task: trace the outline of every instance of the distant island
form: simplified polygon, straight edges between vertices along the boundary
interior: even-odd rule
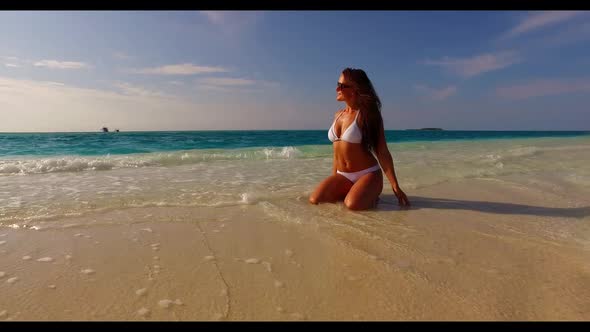
[[[408,130],[416,130],[433,131],[441,131],[444,129],[440,128],[422,128],[418,129],[405,129]]]

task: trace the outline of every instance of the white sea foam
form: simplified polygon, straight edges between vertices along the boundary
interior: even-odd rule
[[[283,159],[306,157],[298,148],[290,146],[272,148],[250,148],[227,150],[198,150],[167,152],[160,152],[144,154],[95,156],[90,157],[74,156],[48,157],[21,159],[0,159],[0,174],[36,174],[66,172],[97,171],[102,171],[123,168],[135,168],[142,167],[183,165],[199,163],[205,161]]]
[[[16,160],[0,159],[0,164],[15,163],[25,168],[24,173],[50,172],[43,175],[2,177],[3,185],[0,191],[0,227],[29,230],[84,226],[93,221],[71,221],[78,217],[129,208],[171,207],[212,208],[218,209],[221,217],[228,218],[223,212],[238,208],[264,211],[264,221],[280,221],[297,224],[314,222],[313,214],[306,214],[306,200],[310,193],[329,173],[332,166],[331,146],[307,147],[256,148],[227,150],[197,150],[163,153],[100,157],[60,157],[50,162],[44,159]],[[524,179],[554,181],[551,185],[529,182],[534,187],[567,189],[567,186],[586,188],[590,186],[590,138],[572,140],[510,140],[478,142],[435,142],[389,144],[395,163],[396,171],[403,187],[411,191],[445,182],[471,178],[489,179],[515,175]],[[58,168],[95,159],[114,163],[112,169],[104,172],[58,172]],[[150,213],[143,213],[142,217],[128,220],[123,216],[111,223],[152,221],[155,217]],[[143,225],[141,234],[148,235],[152,229]],[[384,178],[384,192],[390,188],[388,181]],[[84,229],[75,235],[85,237]],[[551,173],[551,180],[545,177]]]

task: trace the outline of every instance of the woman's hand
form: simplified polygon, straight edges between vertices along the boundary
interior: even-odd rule
[[[393,187],[393,191],[397,198],[398,198],[398,202],[400,206],[405,207],[409,207],[410,205],[410,203],[405,193],[398,187]]]

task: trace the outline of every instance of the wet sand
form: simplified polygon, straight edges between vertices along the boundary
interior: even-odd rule
[[[298,214],[260,202],[255,210],[250,206],[210,207],[156,207],[120,209],[68,219],[62,223],[77,226],[36,230],[0,228],[0,320],[316,320],[590,320],[590,199],[584,200],[574,191],[564,195],[549,191],[535,190],[497,180],[466,179],[408,191],[414,208],[400,211],[390,191],[385,190],[378,210],[359,212],[346,211],[341,204],[309,205],[302,199],[291,203],[300,206]],[[572,194],[579,198],[574,204],[569,198]],[[281,213],[291,214],[289,218],[281,218]]]

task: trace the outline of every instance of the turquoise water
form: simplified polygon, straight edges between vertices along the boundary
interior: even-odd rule
[[[295,147],[313,145],[331,145],[324,130],[315,131],[188,131],[166,132],[130,132],[108,133],[0,133],[0,158],[15,156],[86,156],[117,155],[202,149],[237,149],[263,147]],[[386,132],[387,142],[429,142],[457,140],[465,141],[499,139],[590,136],[590,131],[432,131],[410,130],[391,130]]]
[[[332,172],[333,150],[326,131],[243,131],[169,132],[0,134],[0,227],[27,226],[40,228],[68,226],[67,218],[88,216],[105,211],[149,207],[201,207],[205,209],[219,209],[218,214],[223,217],[225,207],[238,207],[244,211],[263,209],[280,220],[297,221],[311,191]],[[396,173],[401,186],[411,196],[417,190],[446,183],[483,179],[496,182],[532,195],[551,193],[568,198],[572,204],[583,204],[590,191],[590,132],[408,131],[387,131],[388,147],[394,159]],[[384,194],[391,194],[390,183],[384,177]]]

